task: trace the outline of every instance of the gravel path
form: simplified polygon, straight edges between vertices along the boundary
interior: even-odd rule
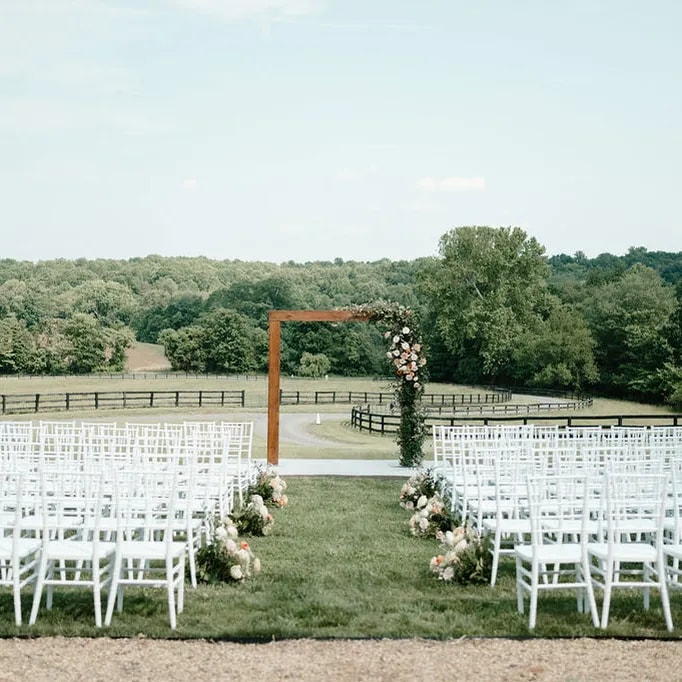
[[[586,639],[554,640],[463,639],[441,642],[422,640],[367,640],[337,641],[298,640],[258,644],[215,643],[203,641],[41,638],[0,640],[0,680],[29,680],[33,682],[126,680],[163,682],[193,680],[295,680],[303,682],[325,680],[381,680],[400,681],[439,680],[572,681],[616,680],[621,681],[682,680],[682,641],[634,641]]]

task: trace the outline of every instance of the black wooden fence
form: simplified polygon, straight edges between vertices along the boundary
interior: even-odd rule
[[[395,396],[393,392],[341,391],[334,390],[318,391],[289,391],[280,389],[280,405],[356,404],[361,403],[369,403],[383,405],[389,405],[395,401]],[[503,403],[511,399],[511,391],[504,389],[488,393],[444,394],[437,394],[425,393],[422,398],[422,404],[428,408],[432,406],[451,409],[461,405],[490,405]]]
[[[4,394],[0,396],[2,414],[15,414],[59,411],[167,407],[194,408],[208,406],[232,406],[245,407],[245,390],[230,391],[210,390],[178,390],[176,391],[113,391],[19,394]]]
[[[682,426],[682,414],[603,415],[578,415],[554,416],[535,414],[531,416],[524,414],[476,416],[469,415],[449,416],[428,415],[425,419],[429,435],[437,425],[479,424],[483,425],[506,424],[553,423],[562,427],[597,426],[607,427],[614,426]],[[388,434],[396,433],[401,420],[398,414],[372,412],[360,407],[353,407],[351,414],[351,425],[359,430],[373,433]],[[510,407],[525,408],[524,404]]]

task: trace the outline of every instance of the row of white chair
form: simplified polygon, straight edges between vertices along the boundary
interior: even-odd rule
[[[16,625],[22,624],[21,589],[32,582],[35,586],[29,624],[35,624],[40,608],[43,592],[47,591],[46,608],[52,608],[54,588],[60,586],[89,587],[93,592],[95,623],[99,628],[102,624],[102,591],[108,587],[109,595],[104,623],[110,625],[116,603],[120,612],[123,605],[123,589],[127,586],[154,586],[167,588],[170,626],[175,629],[177,615],[183,608],[185,565],[189,544],[184,536],[191,514],[191,482],[177,469],[162,471],[133,471],[114,468],[99,472],[43,470],[40,476],[40,499],[36,502],[25,471],[14,471],[2,468],[0,472],[0,518],[3,530],[0,546],[0,583],[13,588]]]
[[[535,628],[539,593],[547,590],[576,589],[578,611],[589,611],[594,627],[607,628],[613,591],[620,589],[643,591],[643,608],[650,609],[650,589],[658,589],[667,630],[674,629],[668,589],[681,587],[679,565],[682,554],[682,541],[680,537],[680,498],[678,489],[681,479],[679,470],[672,474],[640,472],[635,477],[630,473],[608,471],[600,476],[582,473],[527,477],[527,494],[530,527],[525,540],[514,545],[518,613],[524,613],[524,595],[530,596],[529,629]],[[603,595],[601,618],[598,612],[594,589],[602,590]],[[675,501],[671,511],[670,499]]]

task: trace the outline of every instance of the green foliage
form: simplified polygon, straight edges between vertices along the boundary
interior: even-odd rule
[[[300,362],[298,374],[304,377],[321,377],[329,373],[331,366],[331,362],[327,356],[323,353],[315,354],[303,352]]]
[[[526,328],[536,326],[550,307],[552,298],[546,287],[546,277],[549,271],[542,246],[519,228],[459,227],[445,234],[440,241],[441,259],[433,262],[422,278],[421,289],[427,295],[435,324],[446,348],[456,360],[453,379],[468,382],[505,380],[511,367],[515,349]]]
[[[595,384],[598,378],[598,373],[594,357],[595,342],[583,317],[576,311],[568,306],[559,304],[553,306],[547,318],[538,320],[535,325],[524,330],[520,335],[513,353],[513,364],[511,372],[515,384],[557,389],[584,390]]]
[[[646,398],[655,397],[658,393],[656,373],[672,358],[672,351],[666,339],[666,332],[676,304],[674,293],[671,287],[663,283],[659,275],[655,271],[640,265],[635,265],[616,281],[605,284],[593,290],[582,305],[586,318],[596,342],[595,356],[602,380],[603,389],[619,395]]]
[[[164,345],[165,353],[173,369],[192,372],[225,373],[243,373],[256,370],[262,370],[267,351],[267,334],[262,330],[253,328],[244,317],[235,312],[222,309],[217,309],[203,315],[195,324],[178,330],[166,329],[159,334],[159,341]]]
[[[134,322],[138,340],[144,342],[159,343],[159,334],[165,329],[179,330],[183,327],[192,325],[204,311],[204,300],[200,296],[192,295],[185,295],[177,298],[164,305],[158,306],[145,310],[137,316]]]

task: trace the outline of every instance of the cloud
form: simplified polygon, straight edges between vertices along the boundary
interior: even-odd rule
[[[185,178],[182,183],[182,189],[186,191],[193,191],[198,187],[198,183],[197,179],[193,178]]]
[[[427,191],[450,192],[474,192],[485,191],[487,187],[484,177],[447,177],[439,179],[427,176],[417,181],[416,186],[419,190]]]
[[[319,0],[173,0],[177,6],[221,17],[226,20],[233,21],[253,16],[276,14],[288,16],[298,16],[310,14],[315,11]]]

